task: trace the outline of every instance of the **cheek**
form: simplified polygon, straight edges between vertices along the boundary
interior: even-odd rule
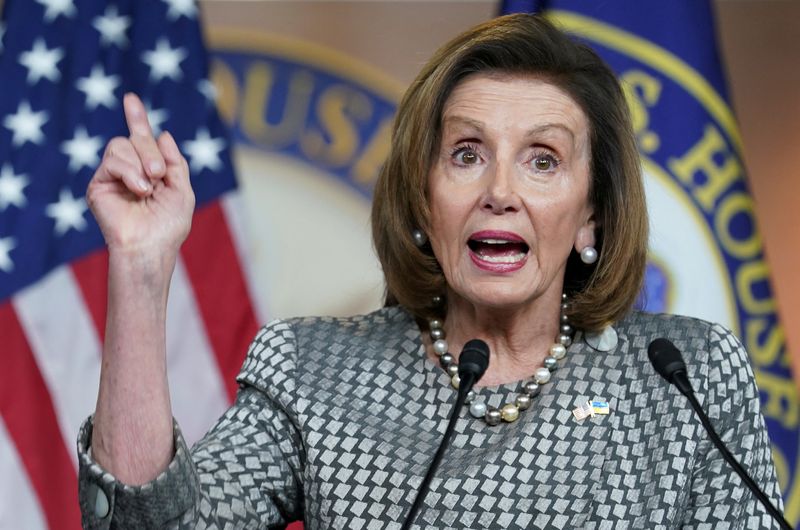
[[[459,239],[458,231],[459,225],[455,212],[448,208],[439,206],[441,207],[432,207],[431,212],[431,231],[429,238],[434,253],[441,263],[443,257],[452,251],[452,248]]]
[[[460,233],[471,208],[471,203],[463,190],[456,186],[452,186],[440,178],[429,186],[431,228],[432,236],[445,241]]]
[[[446,220],[449,216],[446,203],[442,201],[442,194],[438,179],[435,174],[430,174],[429,179],[428,191],[430,214],[430,233],[428,234],[430,243],[435,256],[441,264],[442,258],[442,243],[447,240],[446,234],[447,232]]]
[[[438,196],[431,195],[431,230],[429,238],[433,252],[439,263],[446,271],[456,266],[459,262],[463,250],[464,234],[471,210],[471,203],[461,200],[460,196],[451,192],[443,192],[440,188]]]
[[[560,246],[571,246],[578,234],[580,229],[585,223],[587,216],[584,205],[576,201],[547,199],[536,201],[527,201],[527,208],[531,215],[536,236],[540,243],[547,242]]]

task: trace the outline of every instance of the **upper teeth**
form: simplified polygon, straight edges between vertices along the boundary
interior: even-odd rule
[[[480,242],[488,244],[506,244],[511,242],[507,240],[497,239],[479,239]]]

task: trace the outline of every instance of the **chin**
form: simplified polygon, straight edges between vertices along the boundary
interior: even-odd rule
[[[466,298],[475,306],[499,309],[511,309],[533,303],[535,299],[535,293],[531,291],[530,284],[524,285],[515,284],[499,285],[495,284],[484,288],[473,289]]]

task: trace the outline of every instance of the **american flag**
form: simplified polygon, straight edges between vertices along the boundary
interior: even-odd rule
[[[243,222],[224,129],[217,116],[194,0],[5,0],[0,21],[0,352],[0,529],[79,528],[75,443],[80,423],[94,410],[103,340],[106,303],[107,255],[101,233],[87,208],[84,193],[109,138],[128,135],[120,100],[125,92],[135,92],[145,101],[154,131],[170,130],[189,161],[197,203],[191,234],[183,247],[172,282],[168,312],[168,363],[174,413],[190,443],[201,436],[232,399],[236,389],[235,376],[259,321],[251,301],[242,234]]]

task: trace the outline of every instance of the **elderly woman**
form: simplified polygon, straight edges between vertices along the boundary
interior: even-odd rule
[[[452,40],[431,59],[407,92],[398,110],[391,151],[376,188],[373,212],[374,241],[388,283],[386,308],[353,318],[308,318],[272,322],[256,336],[238,379],[241,387],[235,404],[191,451],[171,416],[165,364],[165,310],[169,281],[179,246],[189,230],[193,201],[186,164],[169,134],[153,140],[141,103],[130,95],[124,105],[132,137],[112,141],[87,193],[111,253],[108,329],[96,415],[83,427],[80,440],[80,501],[86,528],[276,528],[301,519],[308,528],[398,528],[405,518],[444,430],[457,385],[458,352],[469,339],[482,338],[491,347],[491,364],[474,391],[415,523],[424,528],[755,528],[770,527],[771,519],[713,448],[683,396],[657,376],[645,355],[649,342],[668,336],[688,357],[688,375],[721,438],[778,505],[780,498],[753,376],[741,344],[724,328],[695,319],[632,312],[645,267],[647,220],[638,157],[622,92],[613,74],[588,47],[575,43],[540,17],[517,15],[492,20]]]

